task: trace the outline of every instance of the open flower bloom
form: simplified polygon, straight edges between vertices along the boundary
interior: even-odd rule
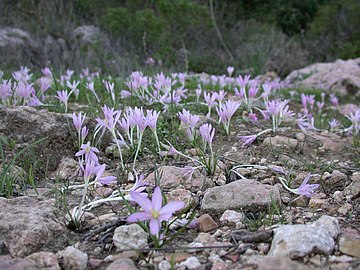
[[[310,197],[316,193],[315,190],[316,189],[319,187],[319,184],[308,184],[308,182],[310,179],[312,175],[310,174],[308,174],[303,181],[300,186],[296,189],[292,189],[287,186],[285,178],[279,177],[279,179],[281,183],[284,187],[287,190],[295,194],[300,195],[304,195],[308,197]]]
[[[163,200],[161,191],[160,187],[156,187],[151,201],[147,198],[142,196],[136,191],[131,191],[130,194],[131,198],[141,206],[144,212],[140,212],[132,214],[127,218],[127,222],[133,222],[150,221],[150,233],[153,235],[159,235],[162,220],[163,221],[167,221],[172,217],[173,213],[181,209],[185,206],[185,203],[181,201],[175,201],[167,203],[165,206],[162,206]]]

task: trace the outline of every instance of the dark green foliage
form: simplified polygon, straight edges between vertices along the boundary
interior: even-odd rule
[[[338,58],[354,58],[360,56],[360,5],[358,0],[213,0],[214,19],[210,13],[210,0],[105,0],[101,1],[87,0],[0,0],[0,25],[19,27],[34,34],[41,45],[49,36],[55,40],[62,39],[67,50],[72,48],[71,31],[78,25],[96,25],[110,37],[110,45],[105,48],[101,44],[97,47],[76,56],[79,60],[52,57],[49,52],[19,52],[19,59],[24,59],[23,65],[35,65],[43,67],[49,60],[53,66],[61,69],[72,68],[79,69],[92,64],[110,73],[125,75],[136,69],[144,69],[144,63],[149,56],[155,60],[155,65],[149,68],[153,70],[159,69],[173,71],[191,71],[224,74],[228,65],[235,66],[237,75],[243,72],[257,74],[270,70],[275,71],[283,77],[292,70],[316,61],[333,61]],[[219,34],[215,31],[214,22],[216,22],[224,42],[220,41]],[[9,63],[4,59],[2,69],[18,63]],[[226,51],[224,43],[230,52]],[[54,50],[53,54],[59,53]]]

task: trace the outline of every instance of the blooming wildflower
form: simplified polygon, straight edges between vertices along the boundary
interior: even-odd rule
[[[78,86],[80,82],[78,81],[73,81],[71,84],[68,80],[66,83],[66,86],[72,90],[69,92],[73,92],[75,94],[76,98],[77,99],[78,99],[79,93],[79,91]]]
[[[118,122],[121,115],[121,111],[115,110],[113,109],[115,108],[108,108],[105,104],[102,108],[103,113],[104,115],[104,119],[100,119],[98,116],[96,119],[97,123],[97,128],[102,127],[102,128],[106,128],[113,132],[117,123]]]
[[[309,178],[310,180],[311,175],[310,174],[306,176],[304,180],[301,184],[297,190],[297,194],[302,195],[306,195],[304,196],[310,197],[315,193],[315,189],[319,187],[319,184],[308,184]]]
[[[338,107],[339,106],[339,102],[337,97],[336,97],[334,93],[331,93],[330,96],[330,100],[331,104],[335,107]]]
[[[10,97],[12,95],[11,92],[12,85],[11,80],[5,81],[7,80],[3,80],[1,84],[0,85],[0,98],[4,101]]]
[[[201,136],[204,140],[205,141],[210,145],[211,145],[215,134],[215,130],[212,126],[211,124],[204,124],[199,128],[199,132]]]
[[[242,146],[245,147],[247,147],[255,141],[257,137],[256,133],[255,135],[239,136],[239,137],[242,141],[243,142]]]
[[[319,184],[308,184],[308,182],[310,179],[312,175],[308,174],[305,178],[301,184],[297,189],[293,189],[289,188],[285,182],[286,180],[280,177],[279,178],[280,182],[281,182],[285,189],[295,194],[300,195],[305,195],[306,197],[310,197],[315,194],[315,188],[316,190],[319,186]]]
[[[249,113],[248,116],[253,123],[257,122],[258,120],[257,115],[254,113]]]
[[[78,115],[76,115],[75,111],[72,115],[73,125],[74,123],[75,128],[78,132],[79,134],[81,131],[82,125],[85,119],[86,115],[85,113],[82,117],[81,111]]]
[[[33,88],[33,84],[29,84],[25,82],[22,81],[21,80],[15,89],[15,93],[18,97],[26,99],[29,99],[32,94],[35,94],[35,89]]]
[[[84,140],[88,134],[88,130],[86,126],[84,126],[81,130],[81,136],[82,140]]]
[[[71,94],[71,92],[69,93],[68,94],[67,90],[62,90],[64,91],[57,91],[57,96],[54,96],[62,102],[67,106],[68,100]]]
[[[111,182],[115,182],[117,178],[118,177],[112,176],[103,176],[106,166],[107,165],[103,164],[102,165],[95,167],[96,175],[96,177],[94,181],[98,181],[100,183],[104,185],[109,185]]]
[[[28,103],[26,104],[29,106],[30,106],[34,107],[43,105],[43,103],[34,95],[33,94],[30,98]]]
[[[156,187],[151,201],[149,199],[142,196],[136,191],[130,191],[130,195],[134,201],[138,203],[144,211],[132,214],[127,218],[127,222],[133,222],[150,221],[150,232],[152,235],[159,236],[162,221],[168,221],[172,217],[173,213],[185,207],[185,203],[181,201],[176,201],[170,202],[163,206],[163,200],[161,192],[160,187]]]
[[[85,157],[85,161],[87,162],[89,161],[95,163],[93,164],[98,164],[98,158],[95,153],[99,153],[99,151],[96,147],[92,147],[90,146],[90,142],[86,143],[88,144],[82,144],[81,146],[81,150],[80,150],[74,155],[77,157],[84,155]]]
[[[220,90],[217,94],[216,96],[216,100],[220,102],[220,104],[226,95],[227,94],[224,90]]]
[[[208,107],[208,112],[207,116],[210,117],[211,113],[211,109],[216,103],[217,95],[219,95],[215,92],[214,94],[213,92],[211,96],[210,93],[204,93],[204,98],[206,103]]]
[[[234,67],[230,66],[229,67],[228,65],[227,70],[229,77],[231,77],[233,73],[234,69]]]
[[[340,125],[340,122],[338,120],[334,119],[333,118],[330,122],[329,120],[330,132],[332,132],[337,129]]]
[[[351,122],[352,124],[353,125],[349,128],[353,130],[355,135],[357,135],[360,131],[360,109],[359,109],[354,112],[349,113],[351,114],[345,115]]]
[[[250,77],[250,75],[245,75],[243,78],[240,74],[236,79],[238,85],[240,85],[240,86],[245,88],[249,81]]]
[[[255,97],[257,93],[259,88],[254,85],[252,85],[248,91],[248,94],[249,98],[253,98]]]
[[[195,129],[196,125],[200,119],[199,116],[190,114],[189,110],[183,109],[183,111],[178,113],[179,118],[185,127],[185,132],[188,137],[190,140],[194,140],[195,133]]]
[[[147,119],[147,123],[150,128],[150,129],[155,130],[156,130],[157,122],[158,118],[160,114],[160,112],[156,112],[155,110],[147,110],[147,114],[146,117]]]

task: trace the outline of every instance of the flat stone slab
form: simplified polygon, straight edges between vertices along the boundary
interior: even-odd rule
[[[271,201],[280,202],[280,194],[277,188],[269,185],[265,185],[256,181],[243,179],[225,185],[211,188],[206,191],[201,206],[202,211],[209,212],[223,213],[226,210],[239,210],[247,212],[251,212],[261,210],[267,210],[272,203]]]
[[[19,197],[10,199],[0,198],[0,240],[4,241],[10,253],[13,257],[24,257],[38,251],[56,251],[66,240],[66,229],[63,218],[55,207],[53,200],[42,201],[32,197]]]
[[[294,259],[300,258],[313,253],[328,255],[330,255],[334,249],[335,245],[335,241],[334,240],[340,232],[340,228],[338,220],[336,218],[324,215],[312,224],[302,225],[303,224],[293,225],[284,225],[279,227],[274,230],[274,236],[271,248],[268,255],[273,256],[285,256]]]

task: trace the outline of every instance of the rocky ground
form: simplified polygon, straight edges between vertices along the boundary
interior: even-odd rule
[[[16,144],[5,149],[5,155],[10,156],[33,141],[46,137],[45,141],[33,147],[32,152],[43,166],[34,190],[31,186],[9,198],[0,198],[0,269],[160,269],[209,269],[213,270],[228,269],[360,269],[360,148],[354,147],[351,137],[325,131],[313,131],[300,130],[295,124],[280,128],[275,135],[262,136],[245,149],[237,135],[248,135],[261,131],[266,124],[266,120],[260,120],[256,123],[234,123],[235,127],[228,138],[216,132],[214,147],[220,157],[215,175],[210,177],[197,171],[190,177],[184,173],[183,167],[187,163],[180,157],[170,157],[157,165],[157,171],[161,171],[160,185],[168,201],[182,200],[195,216],[196,226],[180,232],[174,240],[160,248],[154,248],[148,239],[148,234],[138,225],[125,222],[128,215],[127,207],[121,202],[106,203],[92,209],[84,215],[82,228],[73,231],[66,218],[67,211],[78,205],[83,190],[73,189],[60,193],[62,187],[82,183],[82,178],[76,176],[77,162],[74,158],[76,139],[68,124],[72,116],[24,106],[0,108],[0,134]],[[311,184],[319,184],[316,194],[310,197],[294,194],[286,190],[278,180],[283,170],[292,176],[291,187],[298,187],[311,171]],[[145,174],[145,182],[155,183],[154,157],[150,155],[141,155],[137,168]],[[117,189],[116,185],[89,189],[90,198],[105,198]],[[104,162],[111,163],[112,153],[102,148],[100,158]],[[339,111],[353,111],[360,108],[355,103],[339,106]],[[13,166],[12,171],[21,185],[23,175],[21,167]],[[112,171],[124,179],[118,179],[125,185],[126,176],[119,173],[119,168],[113,166]],[[196,156],[196,150],[189,148],[184,151],[190,156]],[[179,231],[179,226],[175,224],[170,230]],[[87,119],[89,126],[94,125]]]
[[[210,178],[196,172],[191,179],[183,174],[174,159],[162,168],[161,186],[169,200],[183,200],[197,212],[198,228],[186,230],[168,246],[155,250],[148,245],[147,235],[138,225],[125,223],[124,205],[117,203],[101,206],[88,213],[82,231],[74,232],[67,228],[64,213],[55,206],[62,200],[58,197],[54,199],[54,179],[37,185],[38,196],[31,188],[27,190],[27,196],[20,196],[10,199],[0,198],[1,269],[169,269],[173,266],[177,269],[360,269],[359,201],[360,190],[359,151],[351,146],[351,139],[328,133],[289,131],[284,129],[275,136],[260,139],[248,148],[243,148],[236,136],[217,144],[217,148],[223,150],[215,177]],[[31,138],[50,136],[50,140],[35,151],[48,162],[50,168],[56,168],[51,174],[64,182],[71,179],[77,164],[69,154],[73,146],[67,128],[60,128],[66,121],[66,116],[25,107],[0,109],[1,120],[0,124],[1,134],[16,134],[16,142],[25,142],[31,126]],[[294,195],[285,190],[277,180],[276,168],[291,166],[296,174],[293,185],[298,186],[307,174],[300,171],[310,165],[318,174],[313,175],[312,182],[321,184],[318,192],[310,198]],[[68,205],[77,204],[81,191],[74,190],[67,198]],[[109,187],[91,191],[104,195],[112,193]],[[149,172],[145,181],[152,183],[155,175]],[[143,158],[141,166],[150,167],[150,160]]]

